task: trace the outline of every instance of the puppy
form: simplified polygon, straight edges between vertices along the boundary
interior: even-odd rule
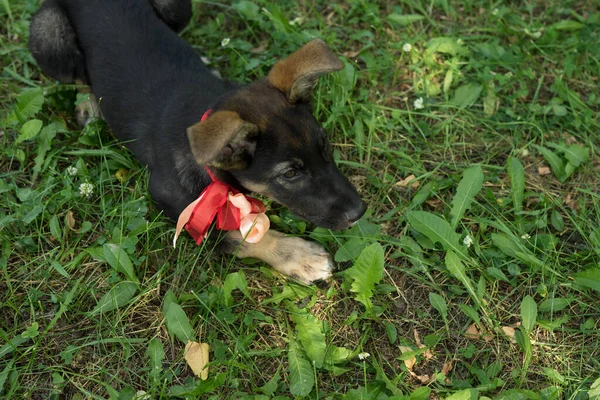
[[[47,0],[32,18],[29,47],[35,59],[46,74],[64,83],[85,82],[100,101],[101,113],[115,135],[125,142],[139,160],[148,166],[150,177],[149,189],[154,200],[167,217],[175,220],[183,209],[195,199],[211,181],[205,170],[206,165],[221,180],[244,192],[255,192],[279,202],[301,217],[321,227],[337,230],[349,227],[364,214],[366,207],[355,189],[340,172],[333,161],[326,133],[312,115],[311,99],[318,77],[341,69],[344,65],[321,40],[315,39],[273,66],[266,78],[245,86],[221,80],[212,74],[189,45],[175,33],[186,26],[191,16],[190,1],[169,0]],[[270,230],[259,243],[244,242],[239,231],[228,231],[222,243],[225,251],[238,256],[260,258],[282,273],[307,283],[328,278],[332,270],[331,256],[320,245]],[[206,110],[211,110],[210,116],[201,122]]]

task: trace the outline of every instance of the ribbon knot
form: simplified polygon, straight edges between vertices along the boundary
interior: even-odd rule
[[[214,220],[217,230],[239,230],[247,242],[254,243],[260,241],[270,226],[270,222],[265,213],[265,205],[257,199],[244,195],[229,185],[217,179],[209,169],[205,167],[212,181],[202,192],[198,198],[184,209],[178,218],[175,236],[173,242],[174,247],[182,229],[185,228],[199,246]],[[210,115],[211,109],[202,118],[202,122]]]

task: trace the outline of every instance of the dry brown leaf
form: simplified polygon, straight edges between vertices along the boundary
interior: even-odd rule
[[[348,51],[341,53],[347,58],[353,58],[357,57],[360,53],[360,50],[355,50],[357,51]]]
[[[480,340],[481,339],[487,342],[493,340],[493,335],[487,332],[481,332],[474,323],[469,326],[465,332],[465,337],[472,339]]]
[[[416,358],[417,357],[413,356],[408,359],[403,361],[408,370],[412,372],[413,367],[416,361]],[[413,351],[413,349],[409,347],[405,346],[399,346],[399,348],[402,354]]]
[[[509,338],[511,342],[516,343],[515,334],[515,328],[514,328],[510,326],[505,326],[501,327],[502,332]]]
[[[541,176],[543,176],[551,174],[551,171],[549,167],[544,166],[542,167],[538,167],[538,174]]]
[[[69,210],[65,218],[65,222],[69,229],[73,231],[75,231],[75,225],[76,223],[73,212]]]
[[[418,375],[412,371],[409,371],[412,377],[416,378],[418,380],[422,383],[426,384],[430,382],[431,381],[431,377],[428,375]]]
[[[206,380],[208,377],[208,369],[207,365],[209,361],[209,345],[206,343],[200,343],[192,341],[188,341],[186,345],[184,353],[184,357],[187,363],[195,374],[203,380]]]
[[[403,187],[407,187],[416,177],[414,174],[411,174],[404,179],[395,183],[395,186]],[[415,188],[414,183],[416,182],[413,182],[411,186],[411,187]],[[418,187],[418,183],[417,181],[417,185]]]
[[[452,361],[448,361],[443,364],[441,372],[445,375],[447,376],[452,369],[453,368]]]
[[[413,333],[414,335],[415,342],[420,349],[425,348],[426,346],[422,344],[417,329],[414,329]],[[429,360],[433,358],[433,353],[429,350],[431,349],[426,349],[422,354],[425,359]]]

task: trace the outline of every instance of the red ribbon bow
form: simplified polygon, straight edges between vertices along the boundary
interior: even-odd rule
[[[263,203],[257,199],[243,195],[231,186],[217,179],[209,169],[204,167],[213,181],[202,192],[198,198],[184,209],[178,218],[176,232],[173,243],[174,247],[177,239],[184,226],[199,246],[212,224],[216,219],[216,228],[220,230],[235,230],[240,229],[244,236],[248,235],[248,241],[251,235],[255,237],[254,241],[258,241],[269,227],[268,218],[264,215],[265,207]],[[260,224],[260,233],[251,232],[254,224]],[[202,116],[202,122],[210,115],[211,109]],[[232,203],[233,198],[236,204]],[[244,222],[241,228],[243,218]]]

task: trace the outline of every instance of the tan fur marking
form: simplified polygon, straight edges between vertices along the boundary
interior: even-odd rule
[[[272,68],[267,77],[267,81],[282,92],[286,93],[290,102],[294,104],[297,100],[309,98],[318,78],[323,75],[342,69],[344,65],[341,61],[328,47],[321,39],[314,39],[292,54],[283,60],[279,62]]]
[[[235,112],[229,111],[217,111],[210,116],[207,120],[199,122],[188,128],[187,132],[191,147],[192,152],[198,164],[204,165],[209,164],[222,169],[237,169],[243,166],[243,160],[236,159],[236,148],[242,144],[246,137],[258,132],[257,126],[241,119],[239,115]],[[229,144],[233,149],[233,153],[223,158],[219,157],[222,150]]]
[[[323,280],[331,277],[332,263],[330,254],[318,244],[296,237],[290,237],[273,230],[269,230],[260,242],[254,244],[245,242],[238,247],[236,255],[241,258],[251,257],[259,259],[269,264],[278,271],[287,276],[295,278],[305,283],[310,283],[317,280]],[[239,231],[230,231],[227,235],[228,239],[241,242],[242,238]]]

